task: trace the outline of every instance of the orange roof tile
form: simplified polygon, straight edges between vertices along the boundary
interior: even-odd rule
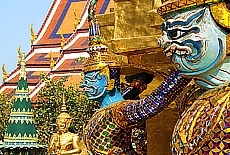
[[[78,69],[82,69],[83,65],[75,61],[77,59],[66,59],[56,70],[56,71],[61,70],[71,70]]]
[[[27,71],[27,82],[30,83],[38,83],[40,81],[40,77],[38,76],[42,73],[45,73],[46,75],[47,71]],[[17,75],[13,77],[13,78],[8,81],[8,83],[17,83],[19,79],[19,74],[17,74]]]
[[[82,13],[86,13],[82,11],[88,11],[86,10],[85,10],[86,0],[62,0],[59,5],[45,33],[41,39],[39,40],[38,44],[45,44],[60,43],[61,41],[60,31],[62,28],[63,37],[68,38],[73,34],[74,30],[74,21],[75,21],[73,13],[74,8],[76,8],[76,13],[78,18],[79,15],[79,19],[83,16]],[[114,7],[114,3],[113,0],[100,0],[102,1],[98,1],[96,13],[99,14],[109,13],[110,12],[110,8]],[[87,28],[88,26],[88,21],[86,20],[82,28]],[[53,9],[52,6],[51,9]]]
[[[66,86],[67,86],[75,84],[80,84],[83,80],[83,76],[81,75],[71,75],[73,76],[68,76],[66,83],[65,81],[64,84]]]
[[[15,92],[16,88],[7,88],[1,93],[6,93],[7,95],[8,96]]]
[[[37,53],[35,54],[28,60],[26,62],[27,65],[31,64],[36,65],[41,64],[45,64],[49,65],[50,64],[50,60],[49,53]],[[60,52],[53,52],[53,60],[54,58],[55,62],[60,55]]]
[[[73,45],[68,48],[69,49],[82,48],[88,48],[88,37],[82,37],[78,39]]]
[[[55,76],[51,79],[54,81],[60,80],[60,79],[64,77],[61,76]]]
[[[51,21],[51,22],[46,30],[46,31],[43,37],[39,40],[38,44],[45,44],[60,43],[61,40],[60,31],[62,29],[63,36],[66,38],[69,38],[72,34],[74,31],[74,17],[73,12],[74,8],[76,8],[76,12],[80,19],[80,16],[84,8],[86,1],[87,0],[62,0],[59,5]]]

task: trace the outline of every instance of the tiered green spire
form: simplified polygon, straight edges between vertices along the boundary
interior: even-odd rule
[[[16,95],[14,101],[13,106],[11,110],[10,117],[8,124],[7,130],[4,137],[4,147],[7,148],[18,148],[16,147],[22,148],[26,147],[27,148],[35,147],[37,146],[38,138],[36,132],[36,128],[34,124],[34,119],[32,106],[30,101],[28,83],[27,85],[27,80],[25,68],[25,54],[23,51],[22,56],[20,72],[20,73],[18,85],[16,91]]]

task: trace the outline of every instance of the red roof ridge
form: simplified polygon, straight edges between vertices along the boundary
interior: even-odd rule
[[[2,83],[0,86],[0,94],[2,91],[1,92],[2,89],[5,85],[5,83]]]
[[[30,94],[30,98],[31,98],[35,95],[37,94],[40,89],[34,94],[33,94],[39,87],[40,86],[44,83],[46,82],[42,79],[43,80],[40,80],[38,84],[32,89],[34,90],[31,90]],[[47,75],[49,74],[48,72]]]
[[[39,30],[37,34],[37,36],[40,35],[41,32],[45,25],[45,24],[47,21],[55,5],[57,1],[58,0],[53,0],[53,3],[52,3],[48,12],[46,16],[44,21],[43,21],[42,25]]]
[[[61,53],[57,60],[56,61],[54,69],[55,67],[56,69],[56,66],[61,60],[64,56],[64,52],[62,50]]]
[[[37,34],[37,40],[36,38],[35,42],[36,44],[39,40],[38,41],[39,35],[40,35],[42,31],[45,26],[45,25],[47,22],[50,16],[52,11],[53,11],[54,7],[58,0],[53,0],[53,1],[50,7],[49,11],[48,11],[44,21],[43,21],[42,25],[39,30]]]
[[[14,78],[10,76],[14,76],[12,75],[14,74],[21,69],[20,68],[18,65],[9,75],[7,79],[5,80],[7,80],[6,83],[9,79],[10,81],[10,78]]]

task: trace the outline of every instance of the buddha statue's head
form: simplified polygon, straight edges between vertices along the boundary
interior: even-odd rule
[[[57,117],[56,121],[58,130],[60,133],[64,133],[68,132],[69,126],[70,128],[71,120],[72,120],[69,114],[67,113],[66,106],[64,103],[61,108],[61,112]]]
[[[203,1],[197,0],[193,1],[183,0],[162,0],[162,5],[158,8],[158,12],[166,21],[161,25],[161,29],[163,33],[162,37],[159,38],[159,44],[164,48],[164,52],[168,57],[176,69],[180,71],[181,75],[192,77],[198,77],[202,74],[206,73],[225,61],[229,51],[228,47],[230,22],[229,23],[230,16],[230,12],[226,3],[221,0],[207,0]]]

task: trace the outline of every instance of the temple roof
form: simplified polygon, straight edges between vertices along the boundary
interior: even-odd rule
[[[82,57],[87,57],[86,49],[88,48],[88,21],[87,17],[88,15],[88,11],[89,1],[83,0],[54,0],[37,34],[37,38],[34,42],[29,52],[28,51],[25,59],[26,67],[26,72],[28,85],[30,92],[30,97],[32,101],[36,100],[37,96],[36,95],[39,91],[41,87],[45,85],[44,81],[39,79],[39,74],[44,73],[54,80],[59,79],[63,77],[67,77],[67,84],[79,83],[81,77],[82,65],[76,61],[77,58]],[[8,93],[8,96],[12,95],[16,89],[19,76],[19,64],[8,76],[4,83],[0,86],[0,93]],[[114,7],[114,0],[101,0],[97,3],[97,7],[96,14],[102,14],[109,13],[110,9]],[[54,65],[52,69],[50,67],[50,52],[52,51],[52,56],[54,61]],[[62,34],[65,40],[64,47],[61,47],[61,31],[62,29]],[[76,19],[81,19],[75,31],[74,28],[74,22],[76,22]]]
[[[38,38],[35,43],[36,44],[51,44],[60,43],[61,39],[61,37],[60,33],[62,29],[62,31],[64,38],[69,39],[74,32],[74,21],[75,23],[74,14],[74,9],[76,9],[76,18],[80,19],[80,23],[77,28],[77,29],[81,29],[88,28],[87,14],[88,2],[85,0],[54,0],[42,25],[38,33]],[[114,3],[112,0],[100,0],[102,1],[98,2],[97,8],[97,14],[102,14],[107,13],[110,11],[110,7],[113,7]]]

